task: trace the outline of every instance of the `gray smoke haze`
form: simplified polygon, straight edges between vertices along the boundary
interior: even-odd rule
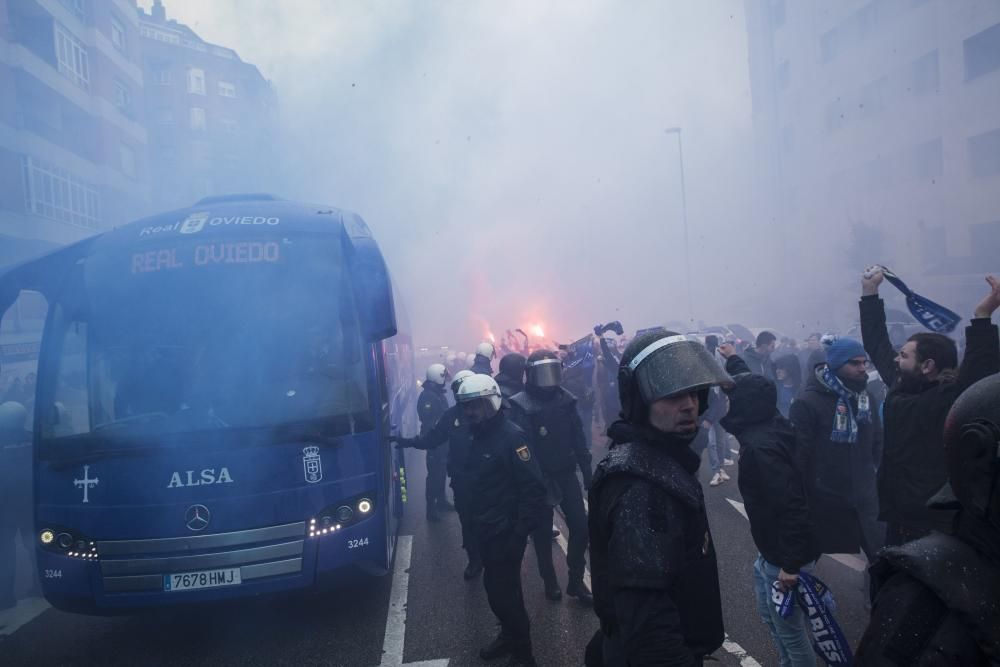
[[[373,228],[405,296],[418,342],[428,344],[472,342],[486,331],[542,323],[548,336],[567,341],[583,335],[598,321],[620,318],[629,329],[690,317],[761,324],[759,262],[769,246],[764,234],[750,231],[752,140],[745,23],[740,2],[433,3],[236,0],[169,0],[167,15],[189,25],[206,40],[232,47],[273,82],[280,99],[283,159],[272,190],[287,197],[332,204],[358,211]],[[677,138],[665,129],[683,127],[695,313],[686,313],[681,194]]]

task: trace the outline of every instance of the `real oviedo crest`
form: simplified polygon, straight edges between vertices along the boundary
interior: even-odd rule
[[[316,483],[322,480],[323,475],[322,468],[322,461],[319,453],[320,449],[316,446],[308,446],[303,449],[303,464],[305,481],[309,483]]]

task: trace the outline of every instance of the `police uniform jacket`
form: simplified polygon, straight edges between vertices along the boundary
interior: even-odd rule
[[[702,489],[695,475],[700,461],[685,442],[619,421],[608,430],[614,442],[608,456],[598,465],[590,495],[590,529],[591,569],[595,607],[606,641],[615,646],[616,665],[635,667],[672,664],[688,665],[720,648],[724,636],[722,610],[715,551],[708,524]]]
[[[546,491],[541,472],[523,431],[507,419],[503,410],[486,422],[472,426],[473,444],[469,459],[470,483],[475,490],[471,503],[478,538],[482,543],[505,535],[526,538],[534,528],[545,507]]]
[[[575,471],[579,466],[588,487],[591,476],[591,456],[576,405],[576,397],[560,386],[548,396],[543,396],[534,391],[527,390],[516,395],[511,399],[512,419],[526,432],[543,473],[548,475]]]
[[[421,424],[420,436],[428,433],[431,429],[440,419],[443,414],[449,407],[444,387],[432,382],[425,382],[421,393],[418,399],[418,414]]]
[[[472,434],[459,405],[455,405],[446,409],[434,425],[424,434],[417,438],[406,439],[400,437],[400,441],[416,449],[429,450],[449,444],[447,466],[448,475],[454,480],[470,475],[469,462],[472,445]]]

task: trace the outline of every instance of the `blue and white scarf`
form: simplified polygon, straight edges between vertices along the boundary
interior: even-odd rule
[[[824,364],[816,369],[816,375],[821,384],[838,395],[838,399],[835,411],[831,440],[837,442],[855,443],[858,439],[859,423],[867,423],[871,421],[870,401],[867,391],[856,392],[845,386],[828,365]],[[858,407],[855,413],[853,398],[856,402]]]
[[[794,591],[783,591],[776,581],[772,586],[772,601],[778,614],[783,618],[787,618],[793,613],[796,600],[806,616],[806,625],[811,635],[814,650],[828,666],[850,666],[853,660],[851,648],[834,616],[836,606],[828,586],[812,574],[803,571],[799,573],[799,582]]]

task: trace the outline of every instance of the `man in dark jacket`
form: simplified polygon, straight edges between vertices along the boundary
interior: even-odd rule
[[[697,432],[697,416],[704,408],[709,387],[730,384],[731,380],[701,344],[665,330],[637,335],[624,351],[619,372],[619,390],[623,419],[610,426],[611,451],[598,466],[590,493],[591,568],[596,612],[600,620],[604,662],[607,667],[644,667],[656,665],[701,665],[703,658],[721,646],[724,634],[716,558],[701,487],[695,475],[700,461],[689,447]]]
[[[430,451],[447,445],[447,471],[461,525],[463,542],[462,546],[467,552],[468,562],[463,575],[466,580],[471,580],[481,574],[483,568],[475,533],[474,523],[471,511],[475,490],[471,483],[474,461],[472,455],[472,433],[460,407],[456,404],[448,408],[431,430],[417,438],[392,438],[400,448],[408,447]],[[462,380],[474,374],[468,369],[457,371],[451,385],[451,392],[456,396]]]
[[[577,467],[581,471],[585,488],[589,488],[592,477],[591,458],[577,409],[575,397],[561,386],[561,363],[556,354],[546,349],[532,352],[527,361],[527,381],[525,390],[511,398],[511,419],[524,430],[544,476],[549,492],[548,509],[541,517],[532,539],[547,599],[554,601],[561,600],[562,593],[553,564],[551,531],[554,504],[561,506],[569,530],[567,554],[568,577],[567,594],[587,604],[592,603],[592,597],[584,582],[585,558],[588,542],[587,516],[579,481],[576,475]]]
[[[420,435],[424,436],[430,431],[449,407],[445,391],[449,375],[447,370],[443,364],[436,363],[430,365],[426,372],[426,379],[418,399],[417,410],[420,421]],[[446,490],[448,450],[448,446],[446,442],[443,446],[427,450],[426,457],[427,475],[425,489],[427,521],[440,522],[440,512],[454,509],[453,505],[448,502]]]
[[[735,387],[729,391],[730,409],[722,423],[741,443],[738,483],[750,524],[751,533],[759,554],[754,565],[754,580],[758,611],[772,634],[783,667],[815,667],[815,655],[806,628],[805,615],[795,606],[787,619],[778,614],[772,601],[772,585],[776,582],[785,591],[796,589],[800,570],[809,569],[819,557],[806,492],[802,460],[798,455],[793,427],[777,410],[777,393],[774,383],[760,375],[750,374],[749,369],[730,344],[720,347],[720,353],[727,357],[726,371],[735,379]]]
[[[826,354],[828,363],[817,366],[800,398],[791,405],[790,418],[796,429],[798,442],[806,463],[807,491],[818,538],[818,547],[822,553],[856,553],[862,549],[871,563],[884,542],[884,527],[878,521],[878,502],[876,492],[876,465],[881,443],[881,427],[867,390],[866,352],[860,342],[849,338],[828,340]]]
[[[541,473],[523,431],[506,418],[501,408],[502,399],[498,385],[491,377],[479,374],[466,377],[459,387],[457,401],[471,427],[474,441],[472,483],[475,493],[472,499],[472,512],[484,565],[484,584],[491,609],[500,621],[501,631],[496,640],[479,653],[485,661],[511,654],[510,666],[534,667],[535,663],[531,646],[529,621],[524,605],[520,571],[528,535],[533,531],[544,509],[546,492]]]
[[[777,337],[769,331],[763,331],[756,336],[755,347],[746,349],[742,356],[745,362],[752,372],[772,380],[775,379],[774,365],[771,356],[777,347]]]
[[[499,363],[499,371],[494,378],[500,388],[503,398],[507,400],[524,390],[524,374],[526,362],[526,358],[518,353],[510,353],[503,356]]]
[[[956,375],[957,353],[955,343],[943,334],[919,333],[911,337],[896,354],[887,332],[884,303],[877,293],[885,276],[874,266],[863,275],[860,307],[862,334],[865,347],[883,380],[890,388],[884,403],[885,441],[878,477],[880,518],[887,522],[887,545],[898,545],[929,534],[933,530],[948,532],[952,517],[946,512],[933,512],[926,507],[927,500],[939,491],[946,480],[942,435],[945,417],[956,398],[973,383],[1000,370],[1000,350],[997,327],[989,319],[1000,304],[1000,282],[991,276],[987,278],[991,291],[976,308],[966,335],[967,346],[965,357]]]
[[[958,397],[945,421],[943,443],[950,484],[931,503],[958,508],[952,536],[936,532],[906,544],[884,550],[870,572],[879,585],[870,623],[858,647],[854,665],[868,666],[1000,665],[1000,375],[993,375],[974,384]]]

